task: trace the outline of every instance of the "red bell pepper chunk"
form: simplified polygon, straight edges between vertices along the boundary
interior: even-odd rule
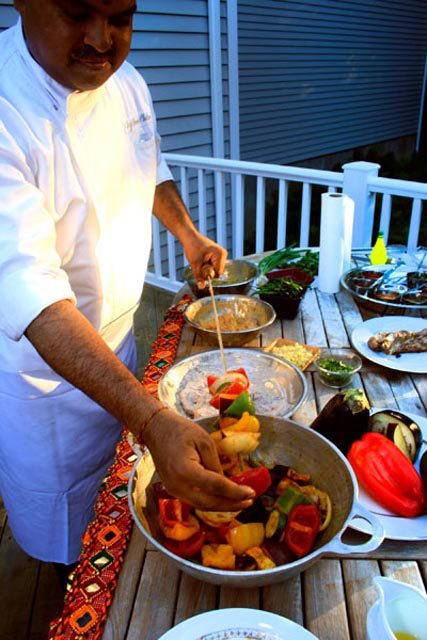
[[[177,555],[184,558],[192,558],[201,550],[206,538],[206,531],[200,530],[190,538],[182,541],[178,541],[168,538],[164,538],[163,543],[168,550]]]
[[[255,491],[257,497],[265,493],[270,486],[272,481],[269,470],[263,466],[249,469],[238,474],[231,476],[231,480],[237,484],[249,486]]]
[[[178,522],[180,523],[184,523],[188,522],[191,508],[189,505],[176,498],[160,498],[158,501],[158,505],[160,517],[164,525],[168,527],[171,527]]]
[[[152,488],[155,500],[158,506],[158,503],[159,499],[164,498],[171,498],[175,497],[173,496],[167,491],[162,482],[155,482],[152,484]]]
[[[349,451],[347,457],[362,487],[381,505],[396,514],[405,517],[415,517],[421,514],[425,506],[425,497],[421,478],[412,464],[402,451],[391,441],[380,433],[369,432],[363,435],[361,439],[354,442]]]
[[[233,403],[237,396],[234,394],[230,394],[227,392],[221,392],[214,395],[210,400],[210,405],[219,410],[221,409],[224,410]]]
[[[298,557],[302,557],[308,554],[312,550],[316,536],[320,527],[320,515],[316,506],[311,504],[298,504],[293,508],[288,517],[285,529],[285,542],[290,550]]]
[[[213,527],[202,522],[202,528],[206,535],[206,540],[208,543],[219,544],[224,544],[227,542],[226,537],[227,532],[235,525],[235,520],[230,523],[224,523],[217,527]]]

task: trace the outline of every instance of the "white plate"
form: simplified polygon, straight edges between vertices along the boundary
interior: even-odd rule
[[[384,317],[373,318],[361,323],[352,331],[351,341],[355,349],[366,358],[376,363],[386,367],[401,371],[415,373],[427,373],[427,352],[421,353],[405,353],[398,356],[390,355],[380,352],[376,352],[369,348],[367,343],[369,338],[379,332],[388,331],[397,331],[401,330],[418,331],[427,328],[427,319],[408,316],[382,316]]]
[[[204,613],[185,620],[164,634],[159,640],[302,640],[316,640],[316,636],[296,623],[279,615],[257,609],[241,608],[228,608]]]
[[[237,369],[243,366],[251,383],[249,390],[252,396],[256,411],[260,415],[274,415],[280,417],[288,417],[298,409],[306,398],[307,386],[304,374],[293,364],[279,357],[257,349],[243,348],[228,348],[224,350],[227,369]],[[175,363],[160,379],[158,389],[159,399],[178,413],[194,419],[217,416],[219,412],[209,405],[210,396],[206,380],[207,375],[221,375],[223,371],[220,350],[212,350],[190,356]],[[191,380],[191,392],[187,389],[183,394],[182,387]]]
[[[427,540],[427,515],[423,515],[416,518],[405,518],[394,515],[374,501],[359,485],[359,500],[361,504],[378,517],[385,530],[385,535],[387,539],[412,541],[421,540]],[[422,431],[423,439],[427,440],[427,418],[422,417],[408,412],[403,412],[419,425]],[[362,532],[369,533],[366,523],[363,519],[354,518],[351,522],[351,527]],[[423,443],[415,464],[417,471],[419,471],[419,462],[426,447]],[[374,407],[372,412],[376,413],[384,409]]]

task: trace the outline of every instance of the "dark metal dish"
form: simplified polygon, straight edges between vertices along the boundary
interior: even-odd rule
[[[378,312],[385,311],[392,313],[399,313],[404,309],[427,309],[427,296],[424,289],[426,281],[424,275],[427,271],[417,272],[416,278],[410,279],[411,288],[408,292],[408,276],[413,275],[408,273],[403,267],[397,270],[391,265],[385,265],[373,270],[372,266],[354,268],[344,273],[340,280],[343,288],[352,294],[355,298],[366,306]]]

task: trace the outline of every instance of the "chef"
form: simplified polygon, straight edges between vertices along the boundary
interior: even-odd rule
[[[15,540],[28,554],[42,560],[69,565],[78,559],[82,535],[91,517],[99,486],[110,463],[124,423],[149,448],[164,484],[175,495],[203,509],[239,510],[251,504],[252,491],[227,480],[222,474],[214,444],[199,426],[167,409],[145,391],[134,375],[136,359],[132,322],[138,306],[150,250],[152,212],[180,241],[197,278],[203,283],[202,266],[208,264],[217,275],[223,271],[226,251],[196,230],[172,180],[169,170],[162,158],[150,94],[141,76],[125,59],[129,51],[135,2],[126,0],[14,0],[20,16],[18,24],[0,35],[0,488]]]

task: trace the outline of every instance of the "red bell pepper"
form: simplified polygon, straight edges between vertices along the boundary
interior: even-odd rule
[[[209,391],[213,396],[221,392],[238,395],[249,387],[249,380],[243,367],[235,370],[229,370],[224,374],[218,377],[210,375],[207,376],[207,383]]]
[[[159,498],[158,505],[160,517],[164,525],[168,527],[174,526],[177,522],[182,523],[188,522],[191,508],[189,505],[176,498]]]
[[[299,558],[305,556],[312,550],[316,536],[320,527],[320,515],[316,506],[312,504],[298,504],[293,508],[288,517],[285,529],[285,542],[290,550]]]
[[[234,394],[230,394],[227,392],[219,392],[212,397],[209,402],[211,406],[218,410],[224,411],[229,406],[233,403],[237,396]]]
[[[369,495],[381,505],[396,514],[405,517],[415,517],[421,514],[425,506],[425,497],[421,478],[412,464],[402,451],[392,442],[382,434],[370,432],[363,435],[361,439],[354,442],[351,447],[347,456],[359,482]]]
[[[200,530],[190,538],[186,540],[179,541],[168,538],[164,538],[163,543],[168,550],[177,555],[184,558],[192,558],[201,550],[206,538],[206,531]]]
[[[269,470],[266,467],[262,466],[260,467],[252,468],[235,475],[231,476],[231,480],[237,484],[249,486],[254,490],[257,497],[265,493],[270,486],[272,481]]]
[[[158,503],[159,499],[164,498],[171,498],[175,497],[173,496],[167,491],[162,482],[155,482],[152,484],[152,488],[155,500],[158,506]]]

